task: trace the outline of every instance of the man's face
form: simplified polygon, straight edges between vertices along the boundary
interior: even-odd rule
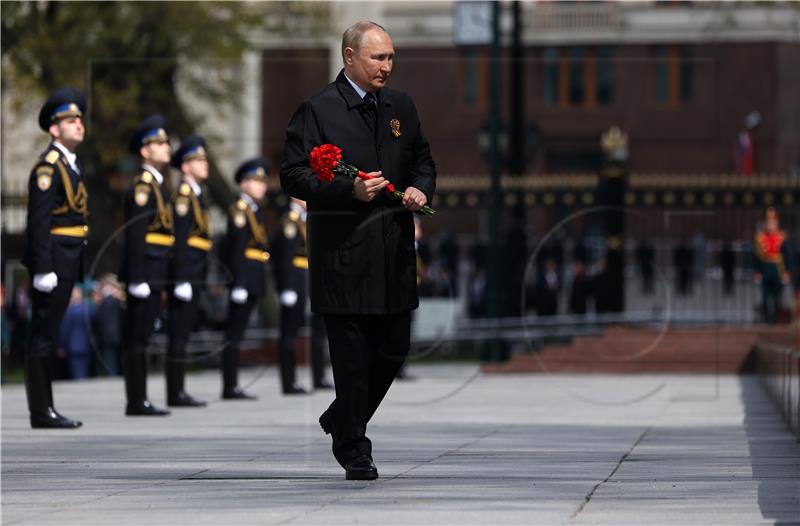
[[[258,203],[263,200],[267,190],[267,183],[265,179],[257,178],[245,178],[240,184],[240,189]]]
[[[365,91],[372,92],[379,90],[385,86],[392,72],[394,52],[393,44],[389,34],[376,28],[366,32],[363,36],[360,48],[356,51],[349,47],[345,49],[345,67],[348,77]]]
[[[204,181],[208,178],[209,172],[209,164],[207,159],[196,158],[198,159],[192,159],[183,163],[182,170],[185,173],[189,175],[198,181]]]
[[[147,144],[140,149],[141,155],[145,162],[156,165],[164,165],[169,163],[171,154],[171,147],[168,141],[154,141]]]
[[[84,140],[85,130],[81,117],[66,117],[57,121],[51,125],[49,131],[53,138],[72,151]]]
[[[779,224],[777,219],[773,218],[767,218],[765,226],[767,231],[772,232],[776,232],[779,228]]]

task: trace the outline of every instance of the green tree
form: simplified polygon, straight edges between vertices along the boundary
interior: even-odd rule
[[[301,30],[318,35],[327,31],[327,4],[295,2],[35,2],[3,2],[0,6],[2,17],[3,90],[9,89],[18,100],[43,97],[58,86],[69,85],[84,89],[89,96],[87,127],[90,132],[81,150],[83,163],[89,174],[91,221],[95,239],[105,239],[121,221],[119,215],[120,193],[126,184],[110,184],[117,175],[126,172],[128,177],[138,168],[126,150],[130,132],[146,115],[158,112],[167,116],[172,134],[182,136],[194,131],[200,122],[181,103],[177,95],[178,84],[190,91],[193,98],[205,104],[222,107],[234,105],[241,86],[239,70],[242,54],[253,46],[251,36],[273,33],[278,35]],[[220,206],[226,206],[233,197],[229,184],[222,177],[213,159],[209,186],[212,199]],[[114,270],[117,262],[104,257],[103,269]],[[89,246],[91,256],[100,246]]]

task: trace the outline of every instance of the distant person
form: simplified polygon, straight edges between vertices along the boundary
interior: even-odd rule
[[[579,260],[574,262],[573,267],[573,278],[570,289],[569,298],[569,312],[578,315],[585,315],[587,312],[587,305],[588,301],[591,296],[591,281],[587,274],[584,262]]]
[[[642,282],[641,290],[643,294],[647,296],[652,295],[654,288],[655,260],[655,250],[652,244],[647,241],[641,241],[636,249],[636,260],[638,269]]]
[[[227,228],[221,252],[223,261],[227,266],[229,272],[230,298],[225,343],[222,353],[221,368],[223,384],[222,400],[256,400],[255,396],[246,392],[239,386],[238,381],[240,347],[252,313],[266,292],[267,266],[270,255],[267,249],[268,239],[261,209],[268,186],[267,182],[268,164],[264,158],[254,158],[241,164],[233,176],[240,190],[238,200],[229,207]]]
[[[8,303],[6,311],[8,318],[10,330],[10,348],[11,360],[16,363],[24,363],[26,351],[30,334],[32,311],[32,305],[28,281],[24,279],[19,279],[15,284],[11,297]]]
[[[174,229],[174,241],[170,267],[171,286],[169,291],[168,330],[169,340],[165,368],[168,407],[197,408],[207,406],[206,402],[195,398],[186,391],[185,380],[188,357],[186,349],[192,331],[196,324],[202,291],[205,287],[209,253],[214,248],[210,236],[210,213],[201,184],[207,180],[209,173],[207,146],[204,138],[198,135],[190,135],[182,140],[180,148],[172,155],[171,165],[180,170],[181,178],[171,200]]]
[[[166,121],[162,115],[153,115],[146,118],[133,133],[128,146],[130,152],[138,157],[141,163],[141,170],[125,193],[123,205],[125,221],[121,279],[126,285],[127,294],[124,330],[124,369],[127,416],[165,416],[171,413],[151,403],[147,395],[147,348],[162,311],[162,293],[167,289],[169,261],[174,240],[173,216],[165,178],[170,163],[171,147],[166,130]]]
[[[679,295],[686,296],[692,292],[693,284],[693,252],[691,246],[683,240],[675,247],[673,254],[674,268],[675,266],[676,287]]]
[[[78,380],[87,378],[90,374],[92,345],[91,322],[92,313],[90,303],[85,301],[83,292],[80,287],[74,287],[71,295],[70,302],[61,325],[59,347],[66,356],[70,378]]]
[[[723,280],[723,294],[730,297],[734,291],[734,283],[736,264],[736,254],[733,249],[732,245],[730,241],[725,241],[720,252],[720,265],[722,270]]]
[[[761,285],[763,322],[770,324],[778,323],[782,304],[783,287],[791,282],[790,274],[791,264],[791,253],[788,246],[786,233],[780,228],[778,215],[775,209],[771,207],[766,210],[764,225],[756,234],[754,246],[757,267],[754,276],[754,280]]]
[[[271,246],[274,275],[281,306],[279,349],[279,364],[282,392],[286,395],[298,395],[307,394],[306,390],[296,382],[294,348],[296,339],[301,328],[307,325],[306,307],[308,302],[308,256],[307,211],[306,202],[292,197],[289,208],[281,218],[281,227],[275,236]],[[325,378],[325,343],[326,337],[324,320],[321,315],[312,313],[311,320],[311,347],[310,360],[313,389],[332,389],[333,385]]]
[[[121,285],[113,274],[108,274],[100,278],[97,294],[96,307],[93,318],[93,324],[96,348],[101,361],[97,370],[112,377],[120,374],[120,358],[122,343],[122,324],[124,293]]]
[[[558,314],[558,295],[561,287],[560,280],[557,270],[557,262],[553,259],[546,259],[544,268],[540,273],[536,284],[535,295],[536,308],[538,316],[552,316]]]

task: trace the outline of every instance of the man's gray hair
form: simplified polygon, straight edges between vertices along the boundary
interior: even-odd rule
[[[345,48],[349,47],[356,51],[360,50],[364,34],[370,30],[376,29],[388,33],[381,25],[371,21],[359,21],[352,25],[344,31],[342,38],[342,44],[341,51],[343,59],[344,57]]]

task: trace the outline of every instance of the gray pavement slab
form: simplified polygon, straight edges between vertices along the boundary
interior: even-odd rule
[[[275,370],[243,370],[243,379],[260,398],[255,402],[220,402],[219,376],[211,371],[190,375],[186,384],[191,393],[212,403],[205,409],[177,409],[167,418],[128,418],[123,415],[124,389],[120,378],[55,383],[56,407],[65,414],[85,421],[78,431],[29,430],[23,386],[7,385],[2,387],[2,523],[23,525],[310,524],[800,524],[800,449],[755,377],[697,375],[481,375],[474,365],[412,365],[417,382],[396,383],[368,429],[381,478],[372,482],[348,482],[330,452],[330,439],[318,428],[317,417],[328,405],[333,394],[323,391],[307,397],[281,397]],[[164,377],[152,374],[148,384],[153,402],[163,403]]]

